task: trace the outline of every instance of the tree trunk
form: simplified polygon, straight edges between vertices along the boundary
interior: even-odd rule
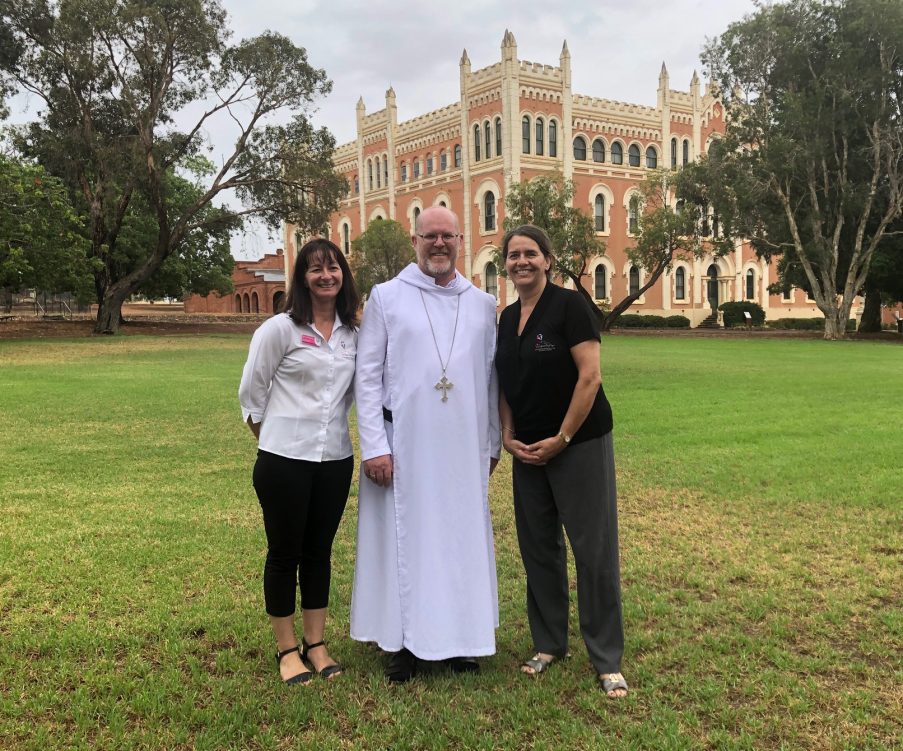
[[[110,335],[118,333],[120,326],[123,321],[121,309],[125,299],[125,295],[112,295],[108,292],[100,302],[98,309],[97,318],[93,333]]]
[[[881,299],[880,292],[875,285],[867,282],[865,288],[865,293],[864,308],[858,331],[861,332],[881,332]]]
[[[840,340],[847,338],[846,326],[849,315],[849,308],[845,305],[838,306],[834,305],[831,309],[830,313],[825,315],[825,322],[824,339],[829,340]]]

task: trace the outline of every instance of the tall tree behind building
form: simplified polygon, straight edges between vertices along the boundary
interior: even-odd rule
[[[99,308],[96,332],[118,331],[122,303],[150,279],[167,259],[180,252],[191,233],[223,225],[225,209],[206,210],[232,192],[242,201],[242,208],[231,211],[233,218],[257,217],[274,228],[287,220],[306,233],[320,230],[347,186],[332,168],[333,136],[324,129],[315,129],[307,116],[312,104],[332,88],[324,71],[310,66],[305,50],[279,34],[270,32],[230,45],[226,13],[216,0],[167,0],[151,3],[134,0],[0,0],[0,16],[4,30],[0,65],[5,73],[4,88],[14,84],[42,100],[40,119],[29,126],[20,144],[51,172],[61,177],[84,205]],[[216,118],[234,128],[235,142],[195,200],[186,204],[171,200],[169,179],[206,147],[204,134]],[[117,248],[132,201],[140,194],[156,218],[156,234],[144,260],[125,271],[116,263]]]

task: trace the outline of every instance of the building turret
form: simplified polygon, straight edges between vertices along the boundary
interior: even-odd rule
[[[517,44],[513,33],[506,29],[501,45],[502,61],[517,61]]]
[[[669,90],[669,75],[665,64],[663,60],[659,77],[658,96],[658,108],[662,109],[668,104],[670,99]]]

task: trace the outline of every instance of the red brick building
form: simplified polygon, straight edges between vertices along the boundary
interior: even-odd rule
[[[582,284],[596,300],[613,304],[643,284],[647,271],[632,264],[625,253],[634,241],[637,217],[631,215],[631,196],[652,168],[679,168],[706,153],[724,130],[724,111],[720,102],[694,73],[687,90],[671,89],[668,71],[662,65],[654,107],[576,94],[571,87],[571,57],[565,43],[557,66],[519,60],[513,34],[505,32],[498,61],[475,71],[465,50],[460,60],[460,100],[404,122],[398,122],[395,91],[387,90],[384,108],[369,114],[362,99],[357,104],[357,139],[335,149],[335,169],[346,177],[351,190],[330,220],[329,237],[350,254],[350,244],[374,219],[394,219],[411,231],[416,215],[426,207],[443,204],[458,213],[464,238],[457,268],[477,286],[495,295],[501,308],[517,296],[512,285],[499,275],[492,256],[501,241],[507,188],[512,183],[559,171],[577,184],[574,204],[594,218],[598,237],[607,243],[606,254],[590,260]],[[738,243],[733,251],[722,257],[680,260],[631,307],[631,312],[686,315],[694,326],[711,313],[713,303],[748,299],[764,307],[768,318],[821,316],[812,300],[795,288],[787,296],[770,294],[767,286],[775,280],[774,269],[756,256],[748,244]],[[287,275],[303,237],[286,224],[284,242]]]
[[[212,313],[217,314],[246,313],[272,314],[278,311],[286,292],[286,268],[282,249],[278,249],[274,254],[266,254],[263,258],[256,261],[236,261],[232,276],[234,285],[233,293],[224,297],[215,292],[206,296],[192,295],[185,299],[185,313]]]

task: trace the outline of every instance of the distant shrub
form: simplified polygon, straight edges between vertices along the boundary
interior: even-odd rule
[[[766,315],[764,309],[756,303],[749,301],[735,301],[733,302],[726,302],[720,305],[719,309],[723,314],[723,323],[726,328],[737,326],[746,325],[747,321],[744,313],[749,312],[751,316],[750,324],[760,326],[764,324]]]
[[[690,320],[686,317],[681,315],[664,316],[648,314],[622,314],[613,324],[612,328],[689,328],[690,324]]]
[[[769,328],[791,330],[807,330],[820,331],[824,329],[826,320],[822,317],[815,317],[813,318],[786,318],[773,320],[768,323]],[[851,332],[856,330],[856,319],[848,319],[846,327],[846,331]]]
[[[618,328],[639,328],[643,327],[643,316],[636,314],[622,314],[614,322],[613,327]]]

